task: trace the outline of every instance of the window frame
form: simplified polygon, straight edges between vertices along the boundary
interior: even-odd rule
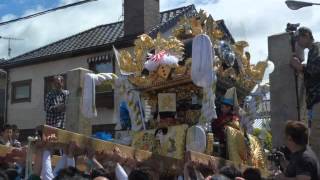
[[[29,80],[16,81],[12,82],[11,85],[11,104],[18,103],[27,102],[31,102],[32,84],[32,79],[27,79]],[[29,88],[29,93],[28,98],[21,98],[17,99],[16,96],[16,91],[17,87],[22,87],[24,86],[28,86]]]

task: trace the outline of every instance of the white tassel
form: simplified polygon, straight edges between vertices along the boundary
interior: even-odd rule
[[[159,63],[155,61],[149,60],[145,62],[144,67],[149,71],[153,71],[157,70],[158,66],[159,68]]]
[[[174,65],[178,65],[179,60],[178,57],[172,55],[166,54],[162,56],[162,58],[157,61],[153,60],[151,60],[151,59],[145,62],[144,67],[149,71],[154,71],[158,69],[159,65],[168,65],[172,66]]]
[[[176,56],[168,55],[169,54],[165,55],[164,56],[160,62],[160,64],[171,65],[177,65],[179,60]]]

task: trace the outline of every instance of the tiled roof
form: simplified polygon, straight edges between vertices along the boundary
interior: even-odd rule
[[[52,60],[75,56],[80,54],[96,52],[105,50],[108,46],[110,48],[112,44],[125,44],[137,37],[124,37],[124,25],[123,21],[98,26],[74,35],[50,44],[26,53],[13,58],[1,63],[0,62],[0,66],[9,68],[8,67],[24,65],[35,63],[43,62],[47,60]],[[193,16],[197,13],[194,5],[187,6],[162,12],[160,14],[160,24],[154,27],[149,33],[151,36],[155,36],[159,32],[163,32],[174,26],[176,24],[180,17],[184,15],[189,16]],[[229,38],[233,40],[232,36],[226,27],[223,21],[219,21],[219,26],[228,34]]]
[[[113,23],[101,25],[82,32],[58,41],[26,53],[10,59],[4,63],[0,63],[5,66],[29,63],[45,59],[56,57],[59,55],[70,54],[76,54],[76,52],[83,51],[97,47],[106,47],[106,46],[125,39],[124,34],[124,25],[123,21]],[[150,32],[151,35],[160,32],[164,31],[170,27],[175,24],[181,15],[194,15],[196,12],[194,5],[193,5],[183,7],[166,11],[160,13],[160,24],[153,28]]]

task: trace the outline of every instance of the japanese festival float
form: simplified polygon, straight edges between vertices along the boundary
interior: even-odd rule
[[[165,38],[159,34],[153,38],[144,33],[136,39],[134,49],[130,52],[126,50],[115,51],[121,75],[117,85],[120,90],[120,114],[121,128],[130,130],[127,136],[120,133],[115,137],[121,142],[135,148],[151,152],[155,154],[179,160],[184,160],[187,151],[191,152],[193,160],[200,161],[201,157],[206,161],[209,159],[207,155],[230,160],[231,164],[240,164],[257,167],[263,170],[266,169],[266,161],[262,146],[257,138],[247,133],[245,126],[241,126],[242,106],[245,97],[248,96],[257,83],[262,80],[268,61],[263,61],[251,66],[249,52],[244,52],[244,48],[248,46],[248,42],[242,41],[235,42],[228,38],[218,22],[201,10],[197,16],[189,18],[185,17],[181,19],[177,26],[173,31],[173,36]],[[224,117],[220,110],[222,105],[228,105],[234,115]],[[219,133],[223,133],[224,140],[220,137]]]
[[[244,113],[240,113],[245,97],[248,96],[257,83],[262,80],[268,61],[262,61],[254,65],[250,64],[250,53],[243,50],[249,45],[244,41],[235,42],[228,37],[225,30],[212,17],[201,10],[195,17],[182,17],[173,31],[172,36],[168,38],[162,37],[159,33],[154,39],[146,34],[142,34],[136,39],[132,50],[114,50],[120,72],[117,79],[114,75],[108,77],[119,92],[119,121],[122,131],[117,131],[113,142],[100,140],[79,134],[46,126],[41,127],[42,135],[47,136],[54,133],[59,143],[69,143],[71,139],[77,143],[85,146],[89,146],[97,152],[97,158],[102,161],[113,161],[115,153],[125,162],[148,168],[153,167],[162,175],[182,175],[184,164],[188,159],[208,167],[212,158],[219,168],[227,164],[234,165],[242,170],[249,166],[257,167],[266,175],[266,160],[262,146],[256,137],[248,133],[241,120]],[[227,116],[220,110],[222,106],[230,107]]]

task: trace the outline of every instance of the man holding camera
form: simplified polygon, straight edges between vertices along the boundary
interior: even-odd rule
[[[283,173],[277,175],[275,179],[280,180],[319,180],[320,168],[318,160],[315,154],[308,145],[308,129],[302,122],[296,121],[288,121],[285,128],[285,141],[287,148],[291,151],[290,161],[283,160],[281,163],[283,169],[284,169]]]
[[[320,42],[314,42],[314,38],[310,29],[305,27],[300,27],[296,32],[296,41],[300,47],[304,49],[308,48],[309,50],[308,56],[308,60],[306,65],[301,63],[302,62],[298,57],[294,56],[290,63],[293,68],[298,72],[304,74],[304,82],[306,89],[306,100],[307,108],[309,112],[309,119],[312,123],[311,127],[310,144],[315,152],[318,158],[320,157],[320,147],[318,143],[320,135]]]

